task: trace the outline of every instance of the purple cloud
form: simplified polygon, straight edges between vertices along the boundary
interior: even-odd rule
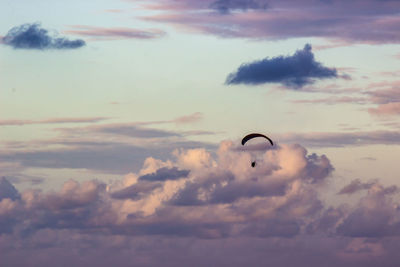
[[[0,180],[0,201],[7,198],[14,201],[15,200],[19,198],[19,194],[15,187],[4,177],[1,177]]]
[[[171,168],[164,167],[159,169],[156,172],[149,174],[144,175],[139,177],[139,181],[148,181],[152,182],[157,181],[176,180],[176,179],[185,178],[189,175],[190,171],[188,170],[179,170],[179,169],[175,167]]]
[[[235,84],[244,84],[255,85],[267,83],[280,83],[290,88],[297,89],[302,87],[307,84],[311,84],[318,79],[336,78],[338,77],[336,69],[325,67],[314,59],[314,55],[311,50],[311,45],[307,44],[303,50],[298,50],[293,56],[280,56],[269,59],[269,58],[241,65],[236,72],[229,74],[226,80],[226,84],[230,85]]]
[[[298,143],[305,145],[308,147],[336,147],[355,146],[359,146],[375,144],[400,144],[400,135],[398,131],[357,131],[353,132],[323,132],[305,133],[299,134],[293,133],[283,134],[278,137],[281,142]]]
[[[119,199],[133,199],[133,200],[141,198],[147,194],[151,193],[154,190],[161,187],[162,185],[161,183],[141,182],[140,182],[117,191],[113,192],[111,195],[112,198]]]
[[[158,4],[147,7],[164,11],[158,14],[145,17],[143,19],[159,22],[173,24],[181,28],[189,29],[196,32],[225,37],[280,39],[321,37],[330,39],[336,43],[338,42],[349,45],[353,43],[399,43],[400,37],[397,30],[400,24],[396,12],[400,7],[400,3],[395,1],[364,0],[348,1],[334,0],[330,1],[310,0],[294,1],[290,0],[286,1],[273,0],[267,1],[201,1],[185,0],[181,1],[165,0],[158,0]],[[215,14],[215,9],[220,10],[219,14]],[[232,10],[236,12],[227,12]]]
[[[397,219],[400,213],[390,196],[391,195],[398,191],[396,187],[385,188],[378,184],[376,184],[370,188],[368,195],[361,199],[359,204],[344,220],[337,228],[338,233],[346,236],[357,237],[369,237],[373,238],[387,236],[395,236],[400,235],[400,221]]]
[[[182,150],[174,153],[174,159],[163,161],[149,157],[140,172],[128,174],[124,179],[106,184],[95,180],[81,183],[71,180],[66,182],[60,190],[47,192],[29,189],[18,193],[18,198],[3,198],[0,202],[0,248],[2,252],[1,263],[14,266],[19,265],[39,264],[45,266],[62,264],[108,266],[131,266],[133,254],[135,265],[142,266],[201,266],[214,264],[236,266],[256,266],[268,256],[268,261],[275,266],[312,266],[316,265],[354,267],[371,267],[380,264],[391,266],[399,261],[397,250],[400,246],[400,217],[396,195],[398,191],[395,187],[384,187],[378,182],[368,188],[367,194],[354,203],[333,207],[320,199],[320,185],[335,177],[329,175],[333,168],[326,157],[308,153],[303,147],[296,145],[281,145],[274,150],[267,150],[256,168],[251,168],[249,152],[235,150],[233,142],[223,141],[215,156],[201,149]],[[158,179],[151,181],[140,179],[162,173],[166,170],[172,173],[181,170],[190,171],[184,179]],[[171,202],[184,191],[195,192],[196,200],[202,204],[175,205]],[[9,187],[9,183],[0,183],[0,189]],[[198,190],[189,190],[194,184]],[[283,186],[274,187],[274,182]]]

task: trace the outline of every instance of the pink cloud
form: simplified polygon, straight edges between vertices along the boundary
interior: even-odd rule
[[[381,116],[392,115],[399,115],[400,113],[400,102],[394,102],[392,103],[388,103],[379,105],[377,108],[372,108],[368,109],[368,112],[373,115]]]
[[[194,123],[199,121],[202,120],[203,116],[204,115],[200,112],[196,112],[192,114],[179,117],[173,120],[175,123],[180,124]]]
[[[73,34],[90,37],[96,40],[106,40],[129,39],[151,39],[160,38],[166,35],[164,31],[157,29],[148,29],[144,30],[131,28],[122,27],[118,28],[108,28],[91,26],[81,25],[70,25],[71,30],[66,30],[65,33]]]

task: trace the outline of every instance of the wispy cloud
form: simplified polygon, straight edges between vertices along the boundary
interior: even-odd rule
[[[102,121],[109,119],[110,118],[102,117],[92,117],[82,118],[76,117],[78,118],[52,118],[40,120],[0,120],[0,125],[3,126],[11,126],[16,125],[23,126],[21,125],[41,124],[63,124],[72,123],[70,124],[77,123],[94,123]]]
[[[113,125],[110,125],[95,127],[92,128],[93,131],[112,134],[117,135],[123,135],[135,138],[159,138],[177,136],[175,137],[181,136],[179,133],[171,131],[155,129],[150,128],[146,128],[134,125],[124,124],[117,124]]]
[[[237,71],[229,75],[226,80],[226,84],[246,84],[255,85],[267,83],[280,83],[290,88],[298,89],[307,84],[311,84],[318,79],[337,78],[338,76],[336,69],[332,68],[327,68],[315,60],[312,51],[311,45],[307,44],[303,50],[298,50],[293,56],[282,56],[271,58],[272,59],[266,58],[262,60],[244,64],[239,67]]]
[[[96,40],[107,40],[130,39],[153,39],[160,38],[166,35],[166,32],[158,29],[148,29],[144,30],[132,28],[120,27],[108,28],[83,25],[73,25],[69,26],[72,30],[66,30],[65,33],[68,33],[82,36],[89,37]]]
[[[276,138],[282,142],[298,143],[309,147],[335,147],[356,146],[360,146],[378,144],[396,144],[396,145],[400,144],[400,133],[397,131],[357,131],[353,132],[321,132],[299,133],[294,133],[282,134]]]
[[[328,97],[320,98],[297,99],[292,101],[292,103],[301,104],[323,104],[330,105],[346,103],[367,106],[365,110],[376,118],[381,118],[385,119],[392,116],[398,116],[400,113],[400,84],[398,80],[388,80],[390,81],[378,82],[373,82],[364,86],[356,86],[348,88],[341,88],[338,86],[328,86],[319,88],[311,87],[307,87],[302,91],[306,92],[330,94]],[[393,76],[392,72],[390,73],[385,73],[383,74]]]
[[[368,109],[369,113],[373,115],[381,116],[394,115],[399,115],[400,113],[400,102],[396,102],[394,103],[381,104],[376,108],[372,108]]]
[[[64,37],[59,37],[55,34],[50,34],[48,30],[41,27],[40,23],[34,23],[32,24],[24,24],[13,28],[2,38],[3,44],[8,45],[16,49],[35,49],[39,50],[56,49],[76,49],[85,46],[85,41],[80,39],[74,40],[70,40]]]
[[[191,141],[189,137],[195,135],[216,133],[201,131],[185,131],[181,132],[154,128],[150,128],[149,125],[156,124],[175,123],[174,119],[169,121],[128,123],[113,123],[57,128],[53,130],[57,133],[57,137],[41,140],[33,140],[25,142],[2,142],[3,149],[0,153],[0,160],[4,163],[19,163],[20,168],[30,167],[37,168],[67,168],[76,169],[85,168],[99,172],[112,173],[127,173],[138,169],[145,158],[153,156],[163,159],[167,158],[175,149],[185,148],[206,147],[210,149],[215,149],[215,144]],[[20,121],[14,122],[6,121],[3,125],[17,125],[25,123],[33,123],[86,122],[92,122],[93,118],[83,119],[67,119],[49,119],[41,121]]]
[[[364,104],[368,102],[366,97],[348,97],[350,96],[337,97],[333,96],[333,97],[320,98],[314,99],[308,99],[296,100],[292,101],[292,103],[303,104],[323,104],[332,105],[340,103],[357,104]]]
[[[178,124],[182,124],[193,123],[197,122],[203,119],[203,113],[199,112],[195,112],[195,113],[188,115],[183,116],[173,119],[172,121]]]

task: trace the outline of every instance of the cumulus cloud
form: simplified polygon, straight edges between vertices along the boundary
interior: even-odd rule
[[[85,41],[80,39],[70,40],[64,37],[59,37],[54,34],[50,34],[48,30],[41,27],[40,23],[35,23],[31,24],[25,24],[12,28],[3,38],[3,43],[12,47],[16,49],[35,49],[39,50],[56,49],[76,49],[85,46]]]
[[[267,151],[257,170],[251,167],[249,153],[235,150],[232,142],[223,142],[215,160],[211,154],[201,149],[174,152],[175,160],[166,162],[149,158],[145,163],[143,170],[132,176],[128,176],[124,183],[106,185],[97,181],[81,183],[71,180],[65,183],[59,192],[44,193],[30,190],[23,192],[20,198],[11,198],[18,208],[20,216],[29,216],[31,223],[23,227],[24,233],[31,233],[45,228],[56,229],[92,229],[103,228],[110,232],[118,232],[130,234],[155,234],[193,236],[208,238],[246,234],[254,235],[281,218],[274,213],[290,214],[284,220],[289,228],[299,229],[292,217],[293,213],[311,214],[320,209],[320,203],[311,189],[312,185],[324,181],[333,170],[329,161],[325,156],[309,155],[303,147],[296,145],[282,146],[276,150]],[[287,226],[283,225],[275,231],[272,227],[268,236],[288,235],[281,230]],[[253,230],[251,221],[242,220],[244,215],[255,217],[257,230]],[[264,214],[256,215],[263,204],[268,206]],[[233,230],[235,224],[244,225],[242,230]],[[300,196],[304,191],[308,191],[307,197]],[[9,191],[10,184],[6,183],[4,187]],[[236,207],[229,207],[224,204],[234,204]],[[302,202],[302,209],[296,206]]]
[[[282,144],[264,152],[256,168],[251,167],[251,157],[248,151],[237,150],[231,141],[223,141],[215,155],[201,149],[176,150],[168,160],[148,158],[140,171],[126,175],[124,179],[106,183],[94,180],[80,183],[73,180],[67,181],[60,190],[47,192],[29,189],[18,193],[18,198],[3,198],[0,202],[0,247],[2,251],[2,261],[11,266],[28,259],[32,263],[51,262],[57,265],[57,259],[81,266],[81,264],[70,260],[77,250],[85,262],[105,267],[110,262],[97,262],[98,257],[110,254],[117,266],[127,266],[126,261],[121,260],[139,254],[135,261],[147,266],[159,266],[167,256],[171,266],[178,265],[183,261],[194,266],[202,266],[205,262],[200,260],[204,254],[218,251],[218,256],[212,256],[213,262],[238,266],[237,262],[257,265],[270,250],[269,260],[276,266],[309,266],[316,263],[324,263],[329,257],[329,266],[375,266],[369,260],[381,260],[379,251],[393,258],[398,254],[391,247],[400,245],[396,239],[399,235],[400,215],[396,199],[397,187],[384,187],[377,181],[365,187],[363,182],[355,182],[368,192],[357,203],[340,206],[332,206],[320,200],[319,189],[330,180],[333,167],[326,156],[309,153],[303,146]],[[361,253],[368,253],[356,264],[348,258],[357,257]],[[186,251],[184,258],[176,256],[176,251]],[[358,189],[346,189],[347,194]],[[292,257],[283,257],[291,252]],[[11,188],[9,183],[3,188]],[[391,263],[386,258],[382,261]],[[264,253],[258,255],[259,249]]]
[[[370,187],[368,195],[361,199],[359,204],[344,220],[337,228],[338,233],[346,236],[357,237],[374,237],[372,238],[387,236],[395,236],[400,235],[400,213],[391,196],[397,191],[397,188],[393,187],[386,188],[377,183]]]
[[[315,61],[312,51],[311,45],[307,44],[302,50],[298,50],[293,56],[282,56],[271,58],[272,59],[266,58],[262,60],[244,64],[240,66],[236,72],[229,74],[226,80],[226,84],[244,84],[255,85],[267,83],[280,83],[290,88],[296,89],[312,83],[318,79],[336,78],[338,77],[336,69],[323,66],[320,62]]]

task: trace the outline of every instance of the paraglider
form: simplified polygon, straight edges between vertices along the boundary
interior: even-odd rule
[[[265,135],[258,133],[252,133],[247,135],[242,139],[241,143],[243,146],[250,140],[254,138],[258,138],[259,137],[267,139],[271,145],[272,146],[273,146],[273,142],[270,138]],[[256,161],[252,159],[251,166],[254,168],[256,165]]]

